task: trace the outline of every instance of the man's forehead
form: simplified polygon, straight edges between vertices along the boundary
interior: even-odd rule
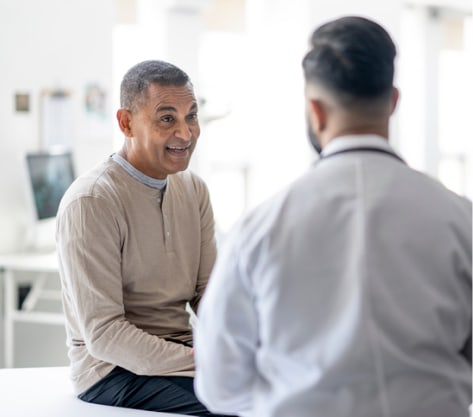
[[[149,84],[147,91],[147,96],[148,100],[153,101],[155,105],[160,107],[163,106],[190,105],[196,103],[193,87],[189,84],[178,86],[173,85],[165,86],[157,84]]]
[[[148,94],[159,95],[171,95],[175,94],[188,95],[194,95],[193,86],[189,83],[182,85],[163,85],[156,83],[150,83],[147,89]]]

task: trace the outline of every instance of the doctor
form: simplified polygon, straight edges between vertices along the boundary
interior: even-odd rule
[[[310,49],[303,61],[310,137],[315,148],[321,151],[320,160],[289,188],[255,210],[236,227],[220,252],[201,306],[195,344],[197,374],[195,384],[198,397],[211,411],[257,417],[429,417],[466,416],[471,402],[472,203],[450,191],[435,180],[410,168],[388,143],[389,121],[399,97],[393,83],[395,47],[388,33],[375,22],[359,17],[343,17],[320,26],[312,35]]]

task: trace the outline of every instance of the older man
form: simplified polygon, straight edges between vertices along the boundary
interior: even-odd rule
[[[72,379],[77,393],[82,400],[96,403],[201,416],[213,415],[196,399],[193,389],[194,361],[189,315],[186,306],[197,309],[215,259],[214,221],[207,188],[200,178],[186,170],[199,137],[198,106],[189,77],[174,65],[160,61],[145,61],[131,68],[124,77],[121,86],[121,107],[117,113],[118,124],[126,139],[121,150],[81,177],[70,187],[63,199],[58,214],[57,239]]]

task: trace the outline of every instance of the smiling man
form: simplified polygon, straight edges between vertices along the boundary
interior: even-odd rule
[[[127,72],[121,84],[121,107],[117,113],[118,124],[125,137],[121,150],[87,173],[78,178],[65,195],[58,213],[57,240],[71,371],[76,392],[84,401],[118,406],[201,416],[212,416],[196,398],[193,389],[194,363],[192,334],[186,309],[188,303],[196,312],[213,265],[216,253],[213,215],[206,186],[196,175],[186,170],[200,133],[197,104],[190,78],[179,68],[163,61],[146,61],[136,65]]]

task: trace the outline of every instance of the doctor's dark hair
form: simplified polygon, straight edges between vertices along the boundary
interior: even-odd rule
[[[393,86],[394,70],[394,61],[396,54],[396,48],[389,34],[378,24],[366,18],[354,16],[347,16],[329,22],[321,26],[314,31],[310,40],[310,49],[303,60],[303,66],[306,82],[319,84],[334,93],[340,99],[342,104],[349,105],[355,102],[363,101],[386,97],[390,95]]]
[[[161,86],[183,86],[191,82],[189,76],[181,69],[170,63],[158,60],[148,60],[137,64],[128,70],[124,76],[121,83],[120,94],[120,104],[122,108],[133,111],[139,108],[147,98],[148,85],[153,84],[157,84]]]

